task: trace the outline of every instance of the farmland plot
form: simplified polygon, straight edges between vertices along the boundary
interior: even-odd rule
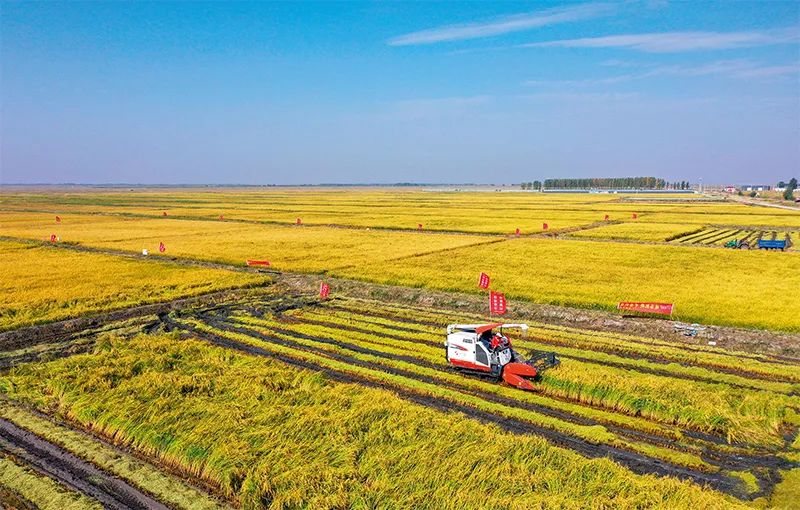
[[[0,331],[49,321],[53,321],[130,306],[202,294],[235,287],[261,285],[269,281],[265,276],[198,267],[187,267],[163,261],[155,266],[150,263],[99,254],[78,252],[15,242],[0,242],[0,256],[4,260],[0,268]]]
[[[798,368],[777,358],[701,347],[689,353],[670,342],[534,324],[529,338],[513,338],[516,349],[555,349],[563,364],[545,373],[535,392],[523,392],[492,381],[466,377],[447,368],[442,357],[442,332],[447,322],[481,319],[449,310],[424,309],[361,300],[337,299],[327,302],[264,296],[196,310],[182,310],[160,318],[163,327],[183,331],[200,340],[177,340],[177,336],[149,335],[126,341],[106,336],[91,352],[49,362],[23,365],[0,378],[0,389],[9,399],[58,414],[206,482],[223,496],[248,508],[259,508],[264,500],[276,508],[289,505],[323,507],[357,506],[366,501],[379,506],[399,496],[412,507],[477,508],[489,497],[508,508],[525,508],[556,499],[580,507],[599,500],[612,507],[736,507],[736,498],[767,500],[795,466],[797,450],[790,444],[798,426]],[[744,356],[754,369],[748,377],[731,373]],[[498,483],[463,491],[491,475]],[[663,475],[683,478],[710,487],[705,489]],[[481,477],[455,476],[471,469]],[[517,473],[512,479],[498,475],[504,472]]]
[[[452,250],[444,254],[434,254],[332,271],[333,275],[395,285],[419,287],[449,291],[479,292],[475,282],[479,272],[484,271],[492,275],[494,288],[505,291],[508,296],[542,303],[613,310],[619,301],[655,301],[675,303],[677,317],[687,321],[793,331],[800,331],[800,300],[790,298],[796,294],[796,281],[785,276],[800,274],[800,258],[793,253],[768,253],[763,251],[707,250],[677,246],[538,239],[515,239],[484,249],[467,248]],[[728,275],[737,274],[734,284],[729,281]]]

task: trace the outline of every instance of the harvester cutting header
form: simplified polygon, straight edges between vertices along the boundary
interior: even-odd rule
[[[529,328],[527,324],[514,324],[492,323],[490,324],[472,324],[466,325],[454,324],[447,326],[447,338],[445,345],[447,361],[459,370],[477,375],[488,376],[497,379],[501,378],[507,383],[520,389],[533,390],[532,380],[543,371],[560,363],[553,352],[538,352],[529,360],[525,360],[512,347],[511,342],[503,333],[503,329],[519,329],[525,334]]]

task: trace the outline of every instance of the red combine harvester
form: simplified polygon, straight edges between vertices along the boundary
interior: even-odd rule
[[[501,378],[507,383],[520,389],[533,390],[532,380],[544,370],[557,366],[560,362],[553,352],[537,352],[530,360],[525,360],[512,348],[510,340],[503,333],[503,329],[513,328],[522,330],[524,335],[528,329],[528,324],[514,324],[493,323],[464,325],[456,324],[447,326],[447,339],[445,343],[447,362],[461,371],[475,375],[492,377],[497,380]],[[493,330],[500,330],[496,334]]]

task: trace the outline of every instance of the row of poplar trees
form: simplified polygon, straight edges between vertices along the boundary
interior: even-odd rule
[[[662,179],[654,177],[624,177],[620,178],[577,178],[555,179],[547,179],[542,183],[541,181],[523,182],[521,186],[523,190],[558,189],[682,189],[690,189],[690,183],[687,181],[682,181],[669,183]]]

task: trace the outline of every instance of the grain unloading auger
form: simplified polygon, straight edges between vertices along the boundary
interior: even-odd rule
[[[492,323],[490,324],[471,324],[467,325],[455,324],[447,326],[447,338],[445,342],[446,356],[448,363],[465,372],[502,379],[509,384],[518,388],[528,390],[534,390],[531,380],[546,369],[557,366],[560,362],[553,352],[537,352],[528,360],[523,359],[512,347],[509,339],[503,335],[503,329],[515,328],[521,330],[525,334],[528,328],[528,324],[514,324]]]

